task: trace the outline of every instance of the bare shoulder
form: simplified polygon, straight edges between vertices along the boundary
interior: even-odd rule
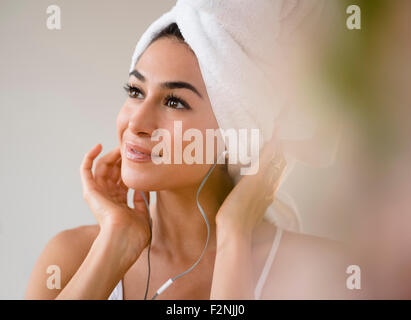
[[[350,258],[349,248],[342,242],[323,237],[283,230],[282,243],[283,248],[287,249],[288,256],[299,259],[314,258],[313,262],[321,263],[322,262],[343,261]]]
[[[99,225],[86,225],[61,231],[51,238],[45,246],[35,264],[31,274],[25,295],[25,299],[54,299],[64,287],[82,264],[99,232]],[[58,271],[60,278],[61,288],[48,288],[47,281],[50,276]]]
[[[355,257],[348,246],[342,242],[318,236],[282,230],[282,235],[275,259],[272,265],[265,284],[262,294],[262,299],[353,299],[360,298],[360,294],[354,290],[348,289],[346,283],[349,276],[346,269],[351,265],[355,265],[357,261]],[[268,242],[266,246],[272,246]]]

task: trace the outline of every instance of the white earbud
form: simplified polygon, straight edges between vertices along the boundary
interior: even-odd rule
[[[217,159],[217,163],[219,159],[222,158],[226,158],[226,157],[228,153],[227,149],[226,151],[225,149],[219,156]]]

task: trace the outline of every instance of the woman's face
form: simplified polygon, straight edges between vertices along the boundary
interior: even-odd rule
[[[117,131],[121,149],[122,163],[121,175],[124,182],[129,188],[142,191],[150,191],[189,187],[200,182],[210,167],[210,164],[186,164],[183,159],[181,164],[156,164],[143,156],[139,156],[143,161],[133,161],[128,158],[126,144],[128,142],[137,145],[141,149],[150,152],[159,141],[152,141],[153,132],[157,129],[166,129],[171,135],[171,145],[169,154],[174,163],[174,121],[181,121],[183,134],[187,129],[194,128],[201,131],[205,145],[206,129],[217,129],[218,125],[214,115],[196,57],[188,46],[174,38],[160,38],[152,43],[139,58],[134,70],[139,72],[130,75],[127,90],[129,95],[119,113],[117,119]],[[167,82],[182,82],[190,84],[192,89],[176,85],[166,86]],[[182,150],[188,145],[191,141],[182,141]]]

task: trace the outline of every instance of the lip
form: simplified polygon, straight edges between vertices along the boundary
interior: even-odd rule
[[[127,159],[134,162],[147,162],[151,161],[151,151],[150,151],[130,142],[126,142],[125,145],[125,154]]]

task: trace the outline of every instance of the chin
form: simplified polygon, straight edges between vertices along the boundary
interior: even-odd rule
[[[141,166],[137,165],[133,167],[127,166],[122,166],[121,171],[121,176],[124,183],[127,187],[135,190],[144,191],[155,191],[161,188],[161,181],[165,180],[158,176],[158,172],[151,166],[146,166],[145,164]]]

